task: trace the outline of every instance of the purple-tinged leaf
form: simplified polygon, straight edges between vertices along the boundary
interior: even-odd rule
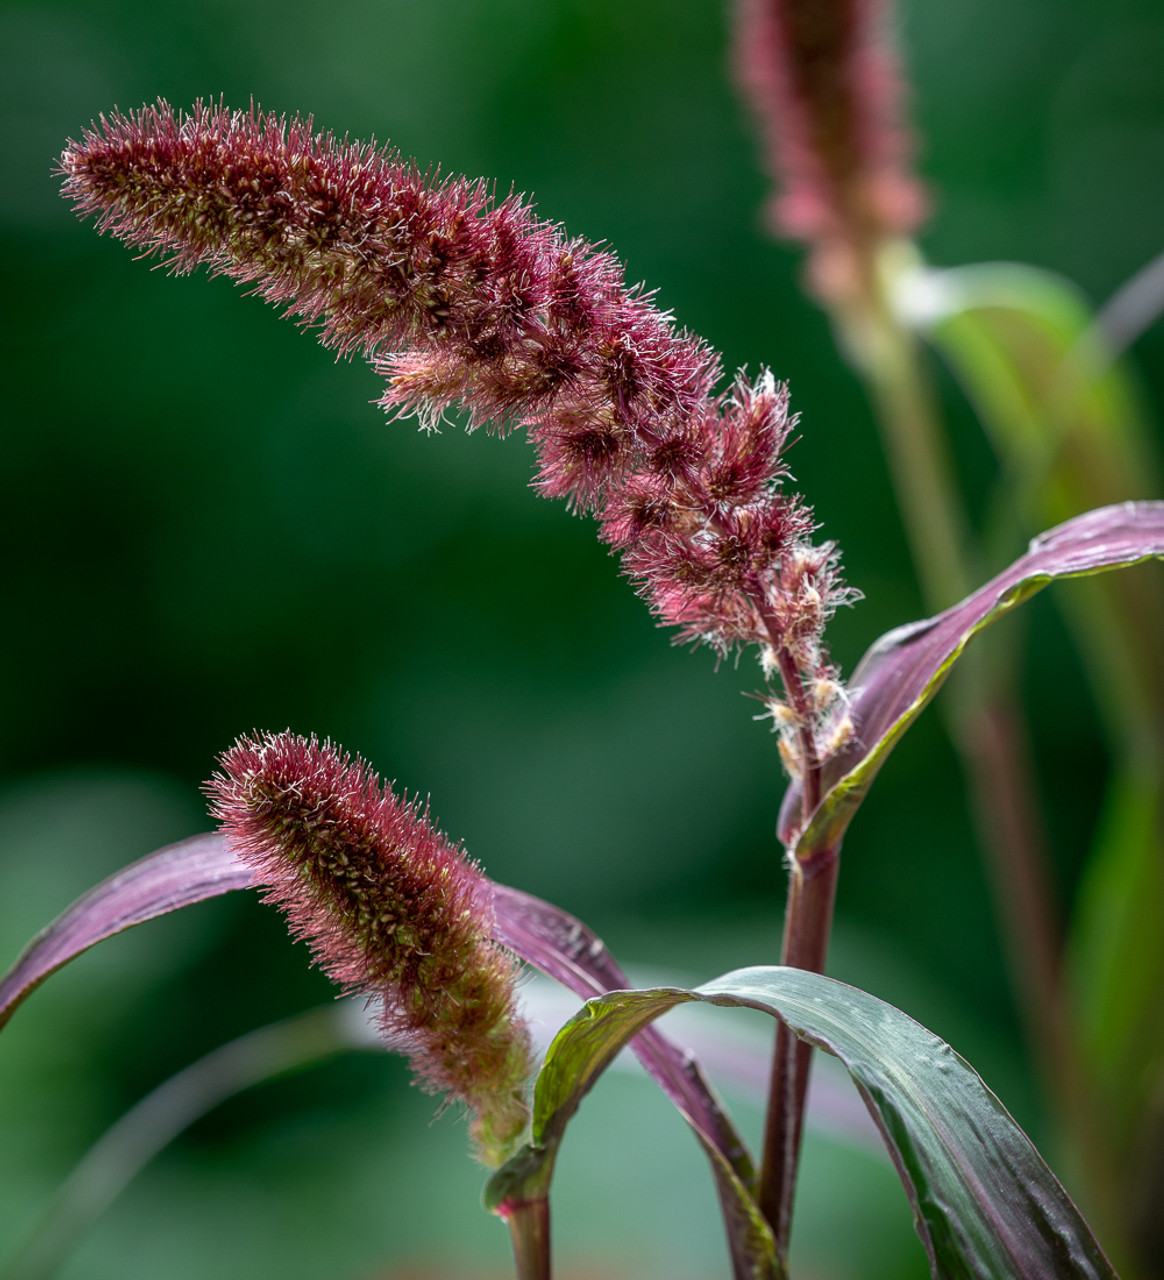
[[[243,864],[223,836],[209,833],[164,848],[124,868],[79,898],[31,942],[0,982],[0,1027],[40,982],[93,945],[147,920],[254,883],[252,870]],[[544,901],[502,885],[494,885],[495,938],[521,958],[585,999],[629,986],[629,980],[594,933],[574,917]],[[746,1151],[692,1057],[653,1031],[640,1047],[646,1067],[669,1095],[712,1140],[745,1180],[753,1175]]]
[[[242,864],[223,835],[203,835],[161,849],[115,874],[78,899],[32,941],[0,983],[0,1028],[18,1006],[46,977],[97,943],[145,921],[254,883],[252,870]],[[763,1234],[752,1195],[755,1174],[749,1153],[694,1058],[651,1028],[633,1045],[645,1067],[685,1117],[709,1156],[729,1231],[738,1276],[749,1276],[755,1236]],[[520,891],[497,885],[494,890],[495,938],[525,961],[584,998],[631,985],[596,935],[571,915]]]
[[[1056,579],[1088,575],[1164,556],[1164,502],[1130,502],[1081,514],[1032,540],[1027,553],[969,597],[937,616],[890,631],[869,649],[850,680],[851,711],[855,732],[850,747],[830,761],[826,769],[824,798],[797,844],[802,853],[837,845],[889,752],[935,694],[966,647],[976,634]],[[793,839],[800,806],[799,785],[793,782],[785,796],[780,823],[782,839]]]
[[[757,1176],[749,1153],[695,1057],[649,1026],[629,1046],[690,1125],[710,1160],[723,1212],[736,1276],[741,1280],[775,1276],[775,1247],[770,1230],[760,1215],[753,1196]],[[630,982],[600,939],[578,919],[550,903],[502,885],[494,885],[494,938],[528,963],[585,999],[630,987]]]
[[[167,847],[146,856],[105,880],[78,899],[35,938],[0,981],[0,1028],[8,1021],[17,1006],[49,975],[97,943],[148,920],[252,884],[252,872],[240,862],[223,837],[203,834]]]
[[[1115,1280],[1115,1274],[1083,1218],[1037,1151],[972,1068],[939,1038],[895,1008],[866,993],[819,974],[786,967],[740,969],[693,990],[673,988],[618,992],[592,999],[556,1036],[537,1080],[530,1145],[492,1177],[486,1195],[489,1204],[547,1191],[564,1131],[588,1090],[626,1044],[666,1010],[694,1000],[717,1006],[755,1008],[783,1020],[799,1037],[839,1058],[852,1076],[887,1146],[914,1210],[915,1222],[936,1280]]]

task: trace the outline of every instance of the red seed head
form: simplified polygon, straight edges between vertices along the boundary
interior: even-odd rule
[[[790,566],[805,553],[814,526],[809,509],[779,489],[787,474],[781,456],[792,424],[785,390],[766,371],[753,383],[739,374],[726,394],[716,394],[720,360],[700,339],[678,328],[642,288],[627,287],[618,259],[536,217],[530,205],[514,195],[495,201],[486,182],[427,174],[391,149],[366,146],[314,132],[312,122],[198,104],[189,115],[158,105],[102,119],[62,155],[65,194],[106,229],[184,272],[200,263],[245,283],[318,331],[326,345],[365,353],[389,381],[381,404],[393,413],[417,413],[432,428],[450,408],[465,412],[470,427],[524,425],[539,453],[538,490],[599,514],[603,536],[624,555],[624,566],[660,619],[721,653],[754,642],[765,652],[795,632],[798,652],[819,651],[824,618],[846,595],[833,573],[819,575],[817,590],[831,592],[814,612],[785,599]]]
[[[473,1137],[483,1161],[501,1164],[524,1129],[527,1112],[521,1091],[533,1067],[528,1037],[514,1010],[515,961],[491,941],[492,909],[488,882],[478,868],[440,834],[418,802],[397,797],[360,758],[353,759],[330,745],[285,732],[242,738],[220,758],[220,769],[206,786],[214,818],[265,887],[265,898],[283,910],[293,935],[307,940],[317,963],[343,988],[378,1002],[381,1029],[392,1041],[404,1042],[420,1083],[429,1091],[447,1091],[473,1111]]]

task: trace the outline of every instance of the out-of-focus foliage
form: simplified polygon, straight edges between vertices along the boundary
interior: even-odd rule
[[[920,613],[868,410],[821,317],[799,294],[796,256],[759,231],[765,184],[725,70],[725,14],[696,0],[411,0],[151,5],[142,0],[3,0],[0,10],[4,430],[0,488],[4,622],[0,637],[0,967],[77,893],[146,850],[205,828],[196,790],[215,753],[252,727],[329,733],[432,801],[443,825],[497,876],[584,914],[625,957],[680,967],[686,981],[775,958],[782,877],[772,830],[781,787],[774,741],[751,721],[753,674],[668,648],[586,525],[526,489],[533,460],[519,441],[420,436],[371,407],[379,383],[362,364],[340,364],[226,281],[165,280],[73,220],[49,171],[62,145],[103,108],[210,95],[315,115],[328,129],[388,138],[420,160],[531,192],[546,215],[615,248],[678,316],[738,364],[772,364],[804,417],[791,465],[867,600],[835,621],[833,651],[848,668],[874,636]],[[1154,0],[908,3],[900,24],[937,212],[922,244],[936,263],[1019,258],[1067,274],[1098,301],[1159,250],[1164,207],[1164,18]],[[66,1275],[180,1278],[222,1267],[258,1277],[505,1273],[505,1234],[475,1208],[480,1177],[463,1158],[463,1133],[379,1058],[345,1060],[236,1102],[192,1131],[115,1209]],[[55,978],[11,1024],[0,1058],[0,1257],[12,1249],[74,1159],[111,1119],[168,1074],[228,1037],[327,997],[270,912],[232,900],[136,931]],[[831,972],[906,1008],[965,1054],[1038,1140],[1040,1131],[953,760],[932,715],[900,747],[848,836]],[[722,1271],[722,1244],[701,1156],[650,1084],[611,1078],[588,1100],[555,1184],[563,1261],[631,1275],[710,1276]],[[1026,670],[1062,893],[1071,898],[1102,798],[1104,762],[1095,711],[1053,606],[1035,602]],[[810,1144],[798,1205],[797,1250],[808,1275],[868,1280],[926,1274],[894,1177],[867,1157],[819,1140]],[[972,510],[984,511],[994,463],[952,380],[942,387]],[[1137,344],[1153,421],[1164,391],[1164,328]],[[650,1238],[627,1238],[651,1181]],[[614,1134],[630,1152],[615,1175],[601,1153]]]

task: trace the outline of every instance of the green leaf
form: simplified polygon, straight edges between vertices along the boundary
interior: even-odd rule
[[[564,1130],[587,1092],[628,1039],[667,1010],[688,1001],[758,1009],[784,1020],[798,1036],[840,1058],[851,1074],[885,1140],[914,1209],[916,1227],[926,1249],[935,1280],[1098,1280],[1116,1275],[1077,1209],[1027,1138],[970,1066],[940,1039],[890,1005],[833,979],[796,969],[771,967],[736,971],[694,990],[671,988],[613,993],[593,1000],[555,1037],[536,1087],[532,1143],[494,1177],[486,1193],[491,1206],[548,1188]]]
[[[945,358],[974,405],[1003,465],[1031,504],[1024,514],[1041,524],[1061,521],[1086,509],[1120,499],[1153,496],[1157,490],[1152,444],[1129,373],[1106,348],[1084,296],[1070,282],[1049,272],[1017,263],[994,263],[923,273],[906,286],[905,312]]]
[[[1093,852],[1080,887],[1068,957],[1079,1022],[1080,1043],[1102,1100],[1106,1136],[1130,1181],[1136,1178],[1133,1156],[1143,1149],[1143,1115],[1159,1104],[1164,1077],[1164,1020],[1161,1016],[1161,985],[1164,972],[1164,796],[1164,781],[1159,776],[1137,777],[1120,774],[1109,785],[1105,809]]]

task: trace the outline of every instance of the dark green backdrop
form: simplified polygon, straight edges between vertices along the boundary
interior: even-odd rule
[[[368,368],[341,362],[224,280],[168,279],[78,222],[56,194],[53,158],[102,109],[207,97],[307,114],[337,133],[390,139],[423,164],[488,176],[536,196],[542,214],[614,247],[680,320],[723,350],[726,366],[769,364],[789,382],[803,422],[791,466],[866,600],[835,621],[834,652],[848,669],[872,638],[921,612],[868,409],[819,312],[798,293],[799,253],[764,238],[758,212],[765,195],[746,121],[726,76],[725,5],[697,0],[217,0],[159,5],[150,0],[2,0],[0,17],[3,431],[0,458],[0,964],[86,884],[159,844],[205,828],[197,785],[239,731],[287,726],[334,737],[431,802],[443,826],[494,874],[582,913],[624,957],[693,979],[776,956],[783,879],[772,831],[781,785],[773,738],[752,721],[755,672],[669,647],[585,523],[527,489],[533,459],[523,443],[383,422]],[[935,213],[923,246],[937,264],[1016,257],[1068,273],[1099,301],[1161,248],[1164,187],[1164,14],[1156,0],[912,0],[901,20]],[[463,1128],[405,1085],[401,1066],[357,1058],[258,1092],[199,1125],[118,1204],[68,1273],[71,1277],[328,1276],[483,1274],[504,1266],[504,1233],[475,1209],[478,1174],[462,1160]],[[189,1059],[253,1025],[328,997],[267,912],[239,900],[151,926],[53,980],[0,1042],[0,1257],[17,1243],[70,1163],[124,1107]],[[936,716],[929,714],[899,750],[847,841],[833,972],[903,1005],[975,1062],[1023,1122],[1040,1131],[956,770]],[[612,1081],[583,1110],[558,1193],[564,1257],[690,1280],[723,1272],[702,1157],[643,1083]],[[1030,610],[1030,697],[1064,896],[1070,895],[1099,801],[1104,759],[1095,718],[1052,602]],[[814,1139],[801,1206],[805,1275],[898,1279],[926,1272],[891,1175],[864,1157]],[[939,371],[970,504],[982,508],[993,463],[967,410]],[[1164,331],[1157,327],[1137,348],[1150,402],[1164,387]]]

